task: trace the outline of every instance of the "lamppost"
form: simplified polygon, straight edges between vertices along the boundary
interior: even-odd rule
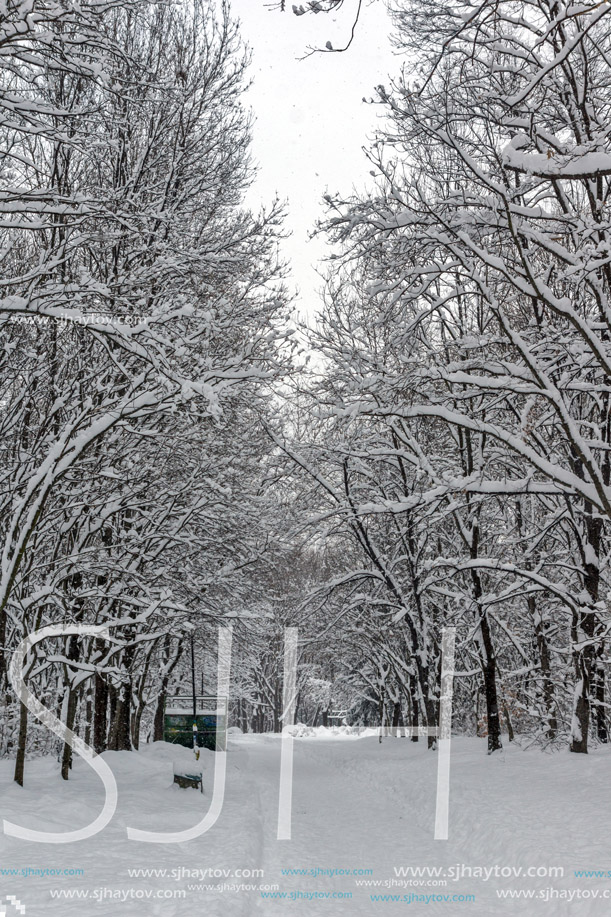
[[[191,658],[192,694],[193,718],[193,749],[196,760],[199,760],[198,734],[197,717],[196,686],[195,661],[194,640],[194,633],[191,631],[190,639],[191,643]]]

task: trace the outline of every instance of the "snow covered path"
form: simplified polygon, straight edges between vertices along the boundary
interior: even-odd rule
[[[610,795],[608,789],[611,754],[599,751],[585,759],[565,753],[549,755],[510,748],[502,756],[487,758],[482,740],[454,740],[449,842],[433,841],[437,755],[404,739],[340,738],[296,739],[292,841],[276,841],[280,738],[244,736],[231,741],[225,803],[219,820],[209,833],[184,845],[146,844],[127,841],[125,826],[165,831],[189,827],[201,818],[210,800],[212,753],[205,755],[207,794],[172,787],[172,747],[160,743],[137,753],[106,753],[119,784],[119,806],[112,823],[100,835],[83,842],[63,846],[34,844],[0,835],[0,897],[13,894],[27,906],[26,917],[42,915],[145,917],[170,917],[202,913],[209,917],[264,917],[304,915],[310,917],[410,913],[418,914],[605,915],[611,911]],[[2,817],[39,829],[62,830],[89,822],[101,808],[102,792],[95,775],[79,760],[68,785],[60,780],[55,760],[30,761],[24,790],[12,785],[9,762],[0,762]],[[554,895],[551,900],[498,897],[509,890]],[[78,875],[22,875],[25,869],[84,870]],[[609,878],[574,877],[579,870],[609,870]],[[447,896],[447,900],[410,900],[410,895]],[[375,896],[399,896],[402,900],[371,900]]]

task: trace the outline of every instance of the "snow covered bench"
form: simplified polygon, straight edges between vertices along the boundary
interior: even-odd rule
[[[183,788],[199,788],[203,794],[203,762],[196,759],[193,751],[177,745],[176,750],[176,754],[173,760],[173,765],[174,783]]]

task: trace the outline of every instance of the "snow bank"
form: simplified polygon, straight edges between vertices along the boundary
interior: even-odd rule
[[[288,733],[297,738],[336,738],[351,737],[376,736],[379,734],[379,729],[360,726],[350,726],[346,725],[327,727],[322,726],[314,727],[303,724],[296,724],[288,729]]]
[[[371,893],[472,894],[476,900],[458,904],[410,902],[408,910],[416,914],[451,914],[457,912],[484,917],[560,917],[564,914],[598,917],[608,914],[608,900],[591,896],[610,888],[609,880],[575,876],[577,870],[607,869],[611,797],[607,790],[611,749],[599,749],[587,757],[562,752],[550,754],[508,746],[503,753],[487,757],[485,740],[454,738],[451,757],[449,841],[434,841],[437,757],[424,743],[386,736],[380,744],[375,729],[360,737],[319,727],[295,743],[291,841],[277,842],[280,736],[237,735],[230,740],[225,798],[219,819],[209,833],[184,845],[130,843],[125,826],[160,831],[182,830],[200,821],[210,804],[215,753],[202,749],[205,795],[172,785],[173,762],[188,749],[157,742],[136,753],[110,752],[103,756],[117,777],[119,808],[105,831],[82,843],[63,846],[34,844],[0,834],[1,896],[14,895],[25,904],[28,916],[75,917],[187,917],[198,912],[210,917],[275,917],[281,913],[323,917],[369,917],[379,910],[404,911],[408,903],[372,902]],[[67,830],[88,822],[101,810],[103,791],[91,769],[77,758],[69,782],[62,781],[55,758],[28,761],[24,789],[12,784],[12,762],[0,760],[0,788],[5,819],[44,830]],[[283,901],[262,898],[258,883],[276,884],[282,892],[351,892],[351,899]],[[167,896],[137,900],[51,898],[50,890],[72,890],[85,895],[104,888]],[[550,889],[563,894],[583,892],[581,899],[520,900],[499,898],[498,892],[518,890],[544,894]],[[407,868],[439,870],[433,886],[419,887],[417,876],[396,871]],[[19,871],[26,866],[60,870],[55,877],[24,876]],[[562,868],[564,875],[526,874],[526,869],[544,870]],[[374,887],[357,883],[356,874],[382,883]],[[243,869],[264,871],[255,878],[234,875]],[[490,872],[498,868],[517,871],[497,877]],[[291,869],[313,869],[312,874],[286,874]],[[63,875],[64,868],[84,870],[81,874]],[[186,893],[182,899],[169,898],[176,890]],[[403,878],[408,885],[383,885]],[[154,870],[134,877],[133,869]],[[195,875],[200,869],[212,869],[207,876]]]

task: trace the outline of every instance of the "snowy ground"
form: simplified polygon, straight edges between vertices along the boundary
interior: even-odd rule
[[[609,789],[610,752],[596,752],[586,759],[563,752],[551,755],[510,748],[501,755],[487,758],[483,741],[458,738],[453,743],[449,841],[433,841],[436,776],[436,755],[405,739],[386,738],[381,747],[375,738],[309,737],[295,740],[293,840],[276,841],[280,738],[240,736],[231,739],[225,803],[217,824],[205,835],[184,845],[158,845],[127,841],[125,826],[166,831],[189,827],[201,818],[210,800],[213,753],[204,755],[205,795],[171,785],[174,748],[161,742],[138,753],[108,753],[103,756],[115,772],[119,787],[119,806],[113,822],[100,834],[84,842],[60,846],[36,844],[0,835],[0,900],[11,894],[26,905],[26,917],[42,915],[141,917],[204,914],[208,917],[247,917],[398,914],[604,915],[611,913],[611,851],[608,843],[611,808]],[[61,830],[89,822],[98,813],[102,798],[101,783],[82,761],[77,761],[69,784],[61,780],[55,760],[29,761],[24,790],[12,784],[10,762],[0,762],[2,817],[41,830]],[[564,876],[517,877],[494,875],[494,868],[523,870],[563,867]],[[438,878],[401,873],[401,867],[427,867],[453,871]],[[498,891],[533,890],[552,899],[500,899]],[[8,874],[28,869],[84,870],[83,875]],[[579,870],[609,870],[609,879],[574,877]],[[449,896],[449,900],[409,900],[410,895]],[[285,875],[282,870],[322,870],[316,875]],[[372,895],[399,895],[403,901],[372,900]],[[130,870],[157,870],[157,875],[130,875]],[[196,870],[225,871],[225,875],[197,875]],[[452,896],[475,895],[475,901],[459,901]],[[326,897],[335,893],[352,894],[351,898]],[[19,912],[9,903],[6,916]],[[288,897],[262,897],[275,891]],[[458,863],[463,876],[454,880]]]

